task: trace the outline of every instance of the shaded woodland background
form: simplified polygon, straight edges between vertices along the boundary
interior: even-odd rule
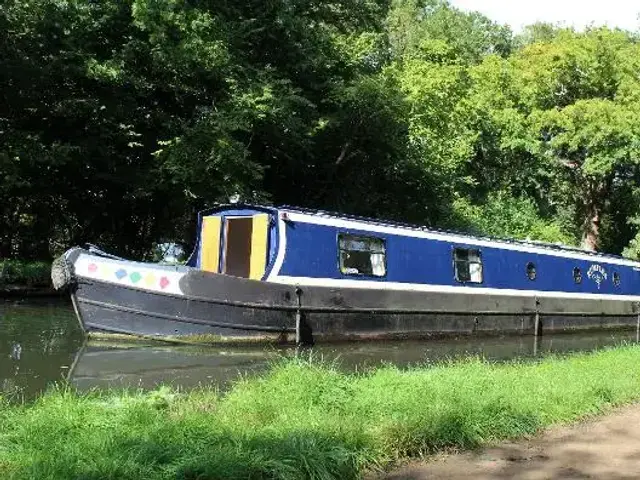
[[[4,0],[0,5],[0,257],[47,260],[67,247],[89,241],[122,254],[148,258],[155,243],[177,242],[191,248],[196,210],[235,198],[245,202],[285,203],[400,220],[482,234],[559,242],[638,258],[640,250],[640,33],[599,28],[578,32],[543,24],[532,25],[519,35],[479,14],[461,12],[442,0],[163,0]]]

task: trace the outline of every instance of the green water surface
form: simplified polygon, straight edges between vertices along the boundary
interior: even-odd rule
[[[317,346],[310,350],[301,351],[292,347],[254,346],[245,348],[212,346],[172,346],[161,343],[120,343],[85,340],[69,302],[57,299],[34,301],[6,301],[0,304],[0,394],[17,399],[33,399],[48,387],[61,382],[67,382],[80,389],[124,387],[153,388],[161,384],[184,388],[214,384],[223,388],[241,375],[264,371],[281,355],[310,355],[330,361],[338,361],[343,368],[350,371],[372,368],[383,363],[391,363],[402,366],[447,358],[480,355],[495,360],[506,360],[514,358],[529,358],[546,354],[588,350],[635,341],[635,332],[596,332],[545,336],[536,343],[533,337],[462,338],[432,341],[349,343]]]

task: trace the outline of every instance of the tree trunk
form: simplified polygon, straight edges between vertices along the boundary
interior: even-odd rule
[[[610,183],[606,181],[586,180],[586,185],[584,209],[584,218],[582,228],[583,235],[581,244],[584,249],[593,251],[597,251],[600,241],[600,226],[601,216]]]
[[[600,211],[600,207],[594,202],[592,202],[587,205],[586,215],[583,226],[582,248],[593,251],[597,251],[599,245]]]

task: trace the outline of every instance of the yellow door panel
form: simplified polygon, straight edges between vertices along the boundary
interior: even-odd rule
[[[269,214],[257,214],[252,217],[253,219],[251,246],[250,271],[250,278],[258,280],[262,279],[266,268],[267,254],[268,238]]]
[[[205,271],[213,272],[217,273],[219,266],[220,242],[221,222],[221,217],[213,216],[203,217],[201,237],[201,269]]]

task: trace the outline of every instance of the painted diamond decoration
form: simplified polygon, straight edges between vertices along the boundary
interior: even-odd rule
[[[120,269],[115,272],[115,276],[120,280],[125,277],[127,276],[127,271],[123,269]]]
[[[130,274],[130,278],[131,280],[134,284],[141,280],[142,276],[139,272],[134,272]]]
[[[166,276],[163,276],[160,280],[160,282],[159,283],[161,288],[164,289],[170,284],[170,282]]]
[[[94,263],[92,263],[88,265],[88,270],[90,273],[94,273],[96,272],[98,268],[96,264]]]

